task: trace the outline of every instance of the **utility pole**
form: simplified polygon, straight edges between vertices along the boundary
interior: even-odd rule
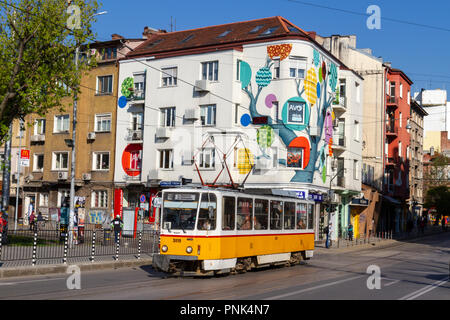
[[[18,205],[20,193],[20,185],[21,179],[20,181],[21,167],[20,163],[21,149],[21,145],[23,133],[22,129],[22,125],[20,123],[19,138],[19,147],[17,161],[17,173],[18,175],[16,193],[16,200],[15,209],[14,230],[17,230],[18,208],[20,207]]]
[[[1,207],[3,211],[8,211],[10,194],[10,184],[11,162],[11,147],[12,131],[13,123],[11,123],[9,129],[8,135],[9,137],[5,144],[5,150],[4,154],[5,160],[3,171],[2,194],[2,198]]]

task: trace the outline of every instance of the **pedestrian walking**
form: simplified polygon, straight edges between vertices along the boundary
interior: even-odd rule
[[[352,241],[353,241],[353,227],[351,223],[350,223],[348,227],[348,232],[349,240]]]
[[[441,225],[442,223],[442,230],[445,231],[446,231],[446,220],[444,215],[442,218]]]
[[[29,218],[29,229],[35,231],[36,231],[36,219],[37,219],[34,212],[32,212]]]
[[[120,237],[120,234],[122,230],[123,226],[123,222],[119,215],[116,215],[115,219],[112,220],[111,225],[114,230],[115,236],[115,242],[117,243]]]
[[[325,226],[324,230],[323,230],[326,236],[326,240],[325,244],[327,249],[330,247],[329,240],[330,227],[329,226]]]

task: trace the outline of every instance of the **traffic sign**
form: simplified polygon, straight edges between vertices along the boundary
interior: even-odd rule
[[[141,194],[140,198],[140,202],[143,203],[146,201],[146,198],[144,194]]]

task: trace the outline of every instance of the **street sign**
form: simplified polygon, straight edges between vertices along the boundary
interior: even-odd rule
[[[153,207],[158,208],[160,208],[162,203],[162,201],[161,197],[155,197],[152,202]]]
[[[146,198],[144,194],[141,194],[140,198],[140,202],[143,203],[146,201]]]
[[[20,162],[19,160],[20,166],[26,167],[29,167],[30,159],[30,150],[26,149],[22,149],[20,155]]]

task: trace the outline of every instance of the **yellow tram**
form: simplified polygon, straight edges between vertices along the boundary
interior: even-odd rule
[[[314,245],[313,216],[313,202],[287,197],[250,194],[238,191],[217,189],[184,187],[175,189],[169,189],[162,192],[160,243],[159,254],[154,255],[153,266],[166,272],[203,275],[245,271],[262,266],[281,264],[296,264],[313,256]]]

